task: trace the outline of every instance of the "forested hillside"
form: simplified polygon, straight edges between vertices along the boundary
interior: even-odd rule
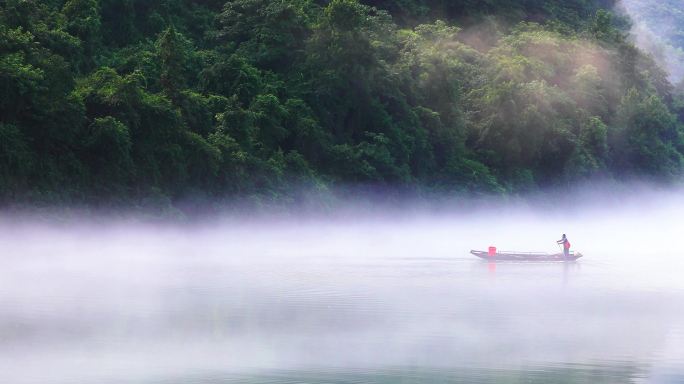
[[[341,186],[377,186],[389,189],[471,194],[520,192],[596,179],[648,178],[664,182],[679,178],[683,167],[682,109],[665,72],[627,40],[629,21],[612,13],[613,1],[565,0],[475,0],[325,1],[297,0],[0,0],[0,198],[4,203],[27,202],[137,203],[146,199],[226,199],[248,197],[259,200],[290,199],[302,190],[336,190]]]

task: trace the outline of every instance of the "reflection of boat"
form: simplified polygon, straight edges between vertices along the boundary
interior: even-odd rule
[[[569,256],[566,258],[563,253],[550,254],[548,253],[522,252],[498,252],[492,253],[485,251],[481,251],[471,250],[470,253],[485,260],[498,261],[574,261],[584,256],[578,252],[571,252]]]

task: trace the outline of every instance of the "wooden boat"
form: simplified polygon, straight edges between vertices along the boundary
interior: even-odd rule
[[[481,251],[471,250],[470,253],[485,260],[492,261],[537,261],[541,262],[550,261],[574,261],[584,256],[578,252],[571,252],[567,258],[563,253],[549,254],[551,253],[520,252],[497,252],[493,255],[491,255],[486,251]]]

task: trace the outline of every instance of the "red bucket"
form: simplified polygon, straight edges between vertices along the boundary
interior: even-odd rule
[[[490,246],[488,249],[488,255],[491,257],[495,256],[497,253],[497,248],[493,246]]]

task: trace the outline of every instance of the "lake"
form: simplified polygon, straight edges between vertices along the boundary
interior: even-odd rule
[[[142,224],[134,221],[47,223],[5,220],[0,228],[0,383],[426,383],[684,383],[684,255],[677,244],[684,230],[677,202],[647,209],[638,204],[615,215],[615,207],[578,212],[571,215],[517,209],[456,215],[426,213],[386,217],[242,220],[235,218],[201,224]],[[576,263],[486,263],[467,253],[494,244],[501,249],[553,251],[562,232],[585,257]]]

